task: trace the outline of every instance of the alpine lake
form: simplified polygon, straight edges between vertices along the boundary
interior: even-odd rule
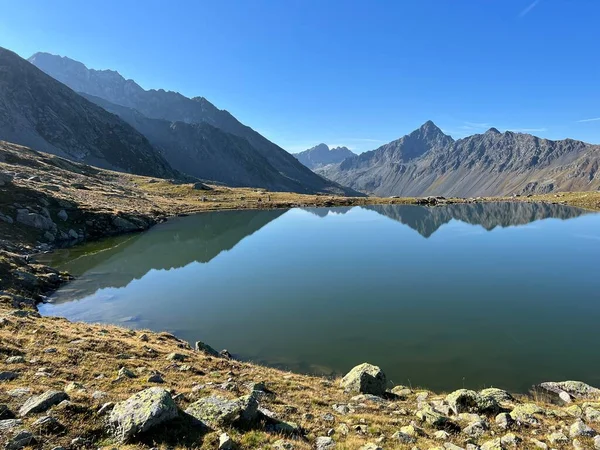
[[[510,202],[460,204],[429,208],[419,206],[385,205],[363,207],[220,211],[175,218],[139,234],[121,236],[57,251],[44,257],[43,262],[71,273],[76,279],[53,294],[40,308],[42,315],[61,316],[76,321],[118,324],[129,328],[168,331],[192,343],[199,339],[219,350],[225,348],[240,359],[299,372],[339,376],[363,361],[380,366],[393,383],[438,390],[496,387],[522,393],[538,382],[574,379],[600,386],[600,354],[597,350],[600,334],[600,214],[560,205]]]

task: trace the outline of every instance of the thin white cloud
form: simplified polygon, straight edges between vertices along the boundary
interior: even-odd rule
[[[491,125],[488,123],[468,122],[465,122],[465,126],[464,124],[463,128],[470,128],[483,129],[487,129],[491,128]]]
[[[528,13],[532,11],[540,2],[542,0],[535,0],[524,9],[519,13],[518,17],[521,18],[525,17]]]
[[[515,128],[513,129],[507,129],[514,132],[532,133],[530,132],[543,132],[548,131],[547,128]]]
[[[600,117],[596,117],[598,118],[592,118],[580,120],[576,121],[579,123],[591,122],[600,121]]]

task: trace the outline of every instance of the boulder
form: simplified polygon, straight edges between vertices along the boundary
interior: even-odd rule
[[[17,212],[16,221],[24,225],[45,231],[50,231],[56,234],[57,228],[55,223],[49,218],[44,215],[32,212],[27,209],[18,209]]]
[[[478,438],[485,434],[488,428],[487,424],[483,421],[478,421],[472,423],[463,429],[463,433],[473,438]]]
[[[511,427],[511,426],[514,422],[513,418],[507,413],[499,413],[495,418],[495,422],[498,427],[502,429],[507,429]]]
[[[117,403],[111,411],[108,422],[110,427],[115,435],[121,442],[125,442],[129,440],[133,437],[150,429],[162,423],[173,419],[178,416],[178,409],[169,392],[164,389],[156,387],[151,387],[140,392],[134,395],[125,401]]]
[[[195,351],[197,351],[216,357],[221,357],[220,353],[213,348],[211,346],[200,341],[196,341],[195,344]]]
[[[258,403],[254,394],[249,395],[232,400],[216,395],[205,397],[193,403],[187,408],[185,412],[203,423],[209,427],[214,428],[226,427],[236,425],[247,425],[255,421],[258,415]]]
[[[511,411],[510,416],[513,420],[519,423],[525,423],[533,425],[540,421],[534,416],[544,414],[544,410],[536,404],[530,403],[526,404],[518,405]]]
[[[317,450],[330,450],[334,449],[336,445],[334,440],[330,437],[320,436],[322,437],[317,437],[315,445]]]
[[[505,447],[503,446],[500,438],[495,438],[497,439],[490,440],[483,443],[480,448],[482,450],[505,450]]]
[[[407,434],[400,431],[396,431],[398,432],[393,433],[391,437],[391,439],[403,444],[411,444],[416,442],[415,438]]]
[[[19,410],[19,416],[24,417],[32,413],[38,413],[43,412],[65,400],[69,399],[69,396],[64,392],[51,390],[40,395],[29,398]]]
[[[495,388],[488,388],[480,391],[479,394],[483,397],[490,397],[494,399],[497,403],[506,402],[511,402],[515,400],[508,392],[501,389]]]
[[[450,420],[448,417],[440,413],[433,408],[429,405],[426,405],[418,411],[417,410],[416,416],[421,420],[436,428],[445,428],[449,424]]]
[[[23,422],[19,419],[8,419],[4,420],[0,420],[0,435],[2,435],[9,431],[21,426]]]
[[[19,450],[36,442],[34,435],[30,432],[26,430],[19,430],[9,439],[5,446],[5,450]]]
[[[574,399],[596,399],[600,398],[600,389],[591,386],[585,383],[578,381],[564,381],[562,382],[545,382],[532,387],[532,393],[535,397],[547,402],[563,405],[569,403]]]
[[[561,432],[553,432],[555,433],[551,433],[548,437],[548,441],[553,445],[565,445],[569,443],[569,438]]]
[[[498,412],[499,406],[496,400],[492,397],[483,396],[473,390],[461,389],[450,393],[446,398],[446,400],[454,414],[459,414],[463,412],[488,413]]]
[[[0,374],[0,381],[10,381],[15,379],[18,377],[18,373],[10,371],[1,371]]]
[[[379,396],[383,395],[385,393],[387,385],[387,380],[385,375],[382,370],[378,367],[367,363],[363,363],[353,368],[350,372],[345,375],[341,381],[341,386],[346,392],[353,393],[371,394]]]
[[[174,352],[167,355],[167,360],[179,362],[182,362],[186,360],[187,358],[187,356],[183,354]]]
[[[582,436],[585,437],[595,437],[598,433],[593,429],[587,425],[580,419],[572,424],[569,429],[569,434],[571,438],[574,438]]]

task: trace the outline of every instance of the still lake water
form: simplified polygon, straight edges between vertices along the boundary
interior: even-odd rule
[[[522,392],[540,381],[576,379],[600,386],[600,271],[600,215],[564,206],[514,203],[452,205],[434,208],[392,205],[322,209],[262,210],[210,212],[171,220],[144,233],[114,238],[57,252],[44,261],[78,276],[76,280],[58,291],[40,312],[82,321],[121,324],[128,327],[170,331],[192,343],[200,339],[218,349],[226,348],[242,359],[307,373],[340,374],[365,361],[381,366],[392,382],[441,390],[469,387],[495,386]]]

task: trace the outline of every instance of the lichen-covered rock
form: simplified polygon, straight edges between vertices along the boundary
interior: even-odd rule
[[[378,367],[367,363],[363,363],[355,367],[342,378],[341,385],[346,392],[353,393],[370,394],[380,396],[385,393],[387,385],[387,380],[385,375],[382,370]]]
[[[391,437],[392,440],[395,440],[403,444],[410,444],[416,442],[415,438],[407,434],[400,431],[396,431],[398,432],[393,433]]]
[[[536,404],[530,403],[518,405],[511,411],[510,416],[513,420],[520,423],[536,424],[540,421],[534,416],[544,414],[544,410]]]
[[[0,420],[0,431],[4,434],[8,431],[16,428],[21,426],[23,422],[19,419],[6,419],[4,420]]]
[[[449,394],[446,398],[446,400],[455,415],[464,412],[489,413],[497,412],[499,410],[499,406],[496,400],[492,397],[485,397],[474,391],[465,389],[460,389]]]
[[[593,437],[598,434],[596,431],[586,424],[580,419],[573,423],[569,429],[569,434],[571,438],[574,438],[582,436],[585,437]]]
[[[515,400],[508,392],[501,389],[495,388],[488,388],[480,391],[479,394],[483,397],[490,397],[494,399],[497,403],[506,402],[510,402]]]
[[[447,426],[450,421],[448,417],[440,413],[433,408],[429,405],[424,405],[416,414],[417,418],[429,424],[436,428],[443,428]]]
[[[189,406],[185,412],[211,428],[216,428],[232,426],[238,424],[250,424],[256,420],[258,413],[258,403],[254,394],[249,395],[232,400],[216,395],[202,398]]]
[[[551,433],[548,437],[548,442],[549,442],[553,445],[559,444],[560,445],[568,444],[569,442],[569,438],[561,432],[553,432],[555,433]]]
[[[19,415],[22,417],[26,416],[32,413],[38,413],[43,412],[65,400],[69,398],[65,392],[61,391],[48,391],[40,395],[29,398],[19,410]]]
[[[281,439],[276,441],[273,445],[273,449],[276,450],[294,450],[294,446],[291,442]]]
[[[172,353],[171,353],[167,356],[167,360],[181,362],[185,361],[187,358],[187,356],[183,354],[174,352]]]
[[[56,433],[61,432],[65,428],[56,418],[49,416],[45,416],[35,421],[32,425],[33,428],[45,434],[50,433]]]
[[[108,423],[116,438],[124,442],[141,433],[145,432],[159,424],[178,417],[178,409],[169,392],[164,389],[156,387],[151,387],[140,392],[132,396],[128,399],[115,405],[110,414]]]
[[[317,450],[330,450],[334,449],[336,445],[334,440],[330,437],[320,436],[322,437],[317,437],[315,445]]]
[[[480,448],[482,450],[505,450],[505,447],[503,446],[500,438],[495,438],[497,439],[490,440],[483,443]]]
[[[473,422],[463,429],[462,431],[467,435],[474,438],[478,438],[484,435],[488,428],[487,424],[483,421],[477,421]]]
[[[508,433],[501,437],[501,444],[506,447],[511,448],[516,448],[522,441],[522,439],[518,436],[513,433]]]
[[[561,382],[546,382],[533,386],[532,391],[536,397],[545,401],[563,405],[571,402],[573,398],[578,399],[595,399],[600,398],[600,389],[591,386],[585,383],[578,381],[565,381]]]
[[[413,421],[410,425],[404,426],[400,428],[400,432],[413,437],[426,436],[426,434],[424,430],[416,425]]]
[[[358,449],[361,450],[383,450],[383,448],[376,444],[372,443],[368,443]]]
[[[514,419],[507,413],[499,413],[495,418],[495,423],[498,427],[502,429],[509,429],[514,422]]]
[[[217,357],[221,356],[219,352],[209,345],[200,341],[196,341],[195,344],[195,351],[201,352],[211,356]]]
[[[600,450],[600,435],[593,438],[595,439],[593,440],[594,444],[594,449],[599,450]]]

